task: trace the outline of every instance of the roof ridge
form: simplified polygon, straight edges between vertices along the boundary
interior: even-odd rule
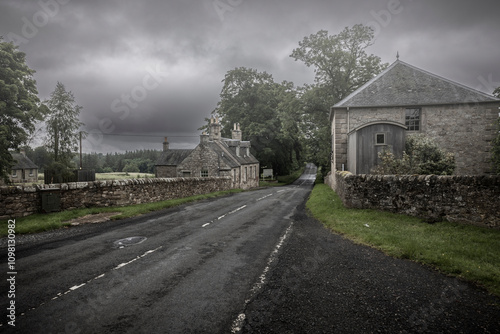
[[[496,97],[452,80],[443,77],[397,59],[383,71],[337,103],[332,107],[343,107],[354,106],[358,107],[392,105],[420,104],[425,105],[455,103],[486,102],[491,102],[500,101]],[[444,89],[441,94],[437,94],[428,84],[434,85],[438,84]],[[391,89],[394,83],[400,88],[408,88],[408,93],[400,91],[396,92]],[[373,87],[373,89],[368,90],[369,87]]]
[[[398,60],[396,61],[398,61],[404,65],[413,69],[434,77],[438,79],[443,80],[455,85],[460,86],[460,87],[483,95],[486,97],[490,98],[497,99],[496,97],[487,93],[478,90],[461,83],[458,82],[444,77],[434,73],[428,71],[417,67],[408,63]]]

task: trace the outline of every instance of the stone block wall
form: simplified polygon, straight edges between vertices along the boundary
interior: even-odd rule
[[[42,193],[49,191],[60,196],[61,210],[68,210],[77,208],[119,206],[154,202],[232,189],[231,177],[220,177],[192,178],[162,178],[102,181],[59,184],[41,185],[34,187],[0,187],[0,219],[6,219],[34,214],[42,210]]]
[[[334,176],[334,189],[347,207],[366,209],[378,209],[415,216],[431,221],[439,221],[444,220],[495,228],[500,228],[500,176],[460,176],[408,175],[404,176],[394,175],[354,175],[348,172],[337,172]]]

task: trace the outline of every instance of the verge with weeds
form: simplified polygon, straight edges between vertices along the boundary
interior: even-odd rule
[[[317,184],[314,188],[307,203],[307,207],[315,218],[322,222],[328,228],[357,243],[368,245],[378,249],[391,256],[415,261],[432,267],[443,273],[462,278],[484,287],[494,294],[500,297],[500,231],[492,229],[468,225],[445,222],[429,224],[415,217],[374,210],[351,209],[344,207],[338,195],[325,184]]]

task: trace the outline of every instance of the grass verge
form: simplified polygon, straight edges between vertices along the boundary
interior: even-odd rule
[[[404,215],[372,210],[351,209],[344,207],[338,195],[326,185],[318,184],[314,188],[307,203],[307,207],[316,219],[332,230],[357,243],[368,245],[378,249],[391,256],[415,261],[432,267],[443,273],[462,278],[482,286],[495,295],[500,296],[500,231],[479,227],[446,222],[428,224],[417,218]]]
[[[158,202],[119,207],[87,208],[77,209],[54,213],[46,214],[36,214],[25,217],[16,218],[16,234],[36,233],[61,228],[69,225],[68,221],[77,218],[87,215],[108,212],[117,212],[117,215],[111,217],[111,220],[123,219],[139,215],[146,213],[176,206],[195,201],[212,198],[219,197],[233,193],[241,192],[244,190],[236,189],[201,195],[193,196],[179,199],[175,199]],[[0,237],[7,236],[8,226],[8,221],[4,220],[0,222]]]

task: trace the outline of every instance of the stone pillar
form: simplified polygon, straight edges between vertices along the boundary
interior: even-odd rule
[[[347,150],[348,138],[347,119],[348,111],[345,109],[332,109],[333,116],[332,123],[332,174],[335,170],[342,171],[342,164],[347,169]]]

